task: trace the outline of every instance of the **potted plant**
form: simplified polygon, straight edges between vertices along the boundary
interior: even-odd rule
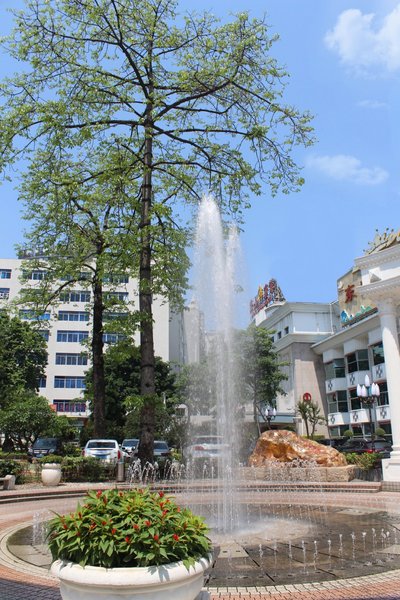
[[[56,486],[60,483],[62,474],[61,469],[61,465],[62,457],[57,455],[53,455],[49,454],[49,455],[39,459],[41,466],[41,478],[43,485],[48,486]]]
[[[48,543],[54,561],[50,571],[60,579],[60,589],[63,600],[96,600],[100,598],[112,598],[162,600],[194,600],[203,586],[204,572],[211,564],[211,542],[207,535],[208,529],[202,519],[187,509],[179,507],[171,497],[165,496],[163,492],[151,492],[147,489],[134,489],[126,491],[110,490],[88,492],[83,504],[78,506],[75,512],[65,516],[57,515],[49,524]]]

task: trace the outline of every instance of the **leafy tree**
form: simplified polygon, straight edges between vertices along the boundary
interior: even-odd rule
[[[222,24],[212,14],[178,16],[176,0],[142,0],[133,4],[131,0],[27,0],[26,10],[16,15],[16,28],[10,39],[9,52],[16,60],[29,62],[31,69],[8,80],[2,88],[4,102],[0,117],[0,165],[12,164],[24,156],[28,173],[43,167],[50,158],[66,151],[85,163],[93,181],[104,174],[98,160],[92,161],[93,150],[99,147],[124,148],[130,166],[123,174],[138,185],[139,227],[137,232],[141,347],[141,394],[144,398],[141,420],[141,450],[143,459],[151,458],[156,400],[152,305],[153,294],[172,266],[170,252],[154,254],[159,229],[154,225],[178,227],[179,201],[197,201],[201,190],[212,189],[218,197],[222,209],[240,215],[241,208],[248,205],[248,193],[261,194],[263,181],[270,185],[272,192],[297,190],[303,182],[292,156],[294,145],[311,143],[310,115],[285,104],[282,100],[287,74],[269,54],[277,36],[270,36],[266,22],[243,13]]]
[[[13,399],[8,403],[7,407],[0,411],[0,428],[5,434],[8,439],[19,449],[27,451],[30,444],[35,442],[37,438],[45,434],[53,434],[57,429],[57,416],[50,406],[46,398],[37,395],[34,391],[20,389],[13,395]]]
[[[34,288],[25,287],[19,301],[40,315],[50,306],[56,307],[64,297],[77,288],[91,291],[86,307],[91,324],[90,348],[92,361],[91,386],[94,433],[95,437],[105,437],[107,428],[105,409],[104,349],[103,334],[108,331],[126,336],[134,334],[139,322],[138,308],[120,300],[113,290],[129,274],[137,275],[139,254],[136,241],[139,224],[136,184],[127,178],[122,149],[111,149],[93,152],[90,166],[66,151],[48,157],[45,166],[41,165],[42,154],[38,163],[32,163],[32,169],[22,184],[20,197],[26,205],[25,219],[31,224],[26,240],[30,248],[40,249],[40,254],[24,262],[24,271],[41,270],[46,274]],[[186,257],[182,250],[185,238],[166,224],[158,236],[159,241],[167,236],[170,250],[174,248],[176,261],[171,261],[170,276],[175,278],[173,286],[165,276],[164,284],[175,290],[180,289],[179,278],[184,281],[183,274],[186,268]],[[93,179],[90,175],[96,158],[98,162],[97,168],[103,170],[103,174]],[[153,252],[158,255],[159,243],[154,241]]]
[[[301,416],[305,424],[307,437],[312,439],[314,435],[317,424],[322,424],[326,422],[326,420],[321,411],[321,409],[318,404],[312,401],[302,401],[304,400],[298,402],[296,409],[297,413]]]
[[[140,432],[140,414],[142,406],[142,400],[140,396],[140,350],[128,339],[110,347],[104,355],[105,383],[105,412],[106,434],[120,439],[124,437],[138,437]],[[159,398],[156,409],[157,418],[156,423],[156,432],[160,433],[165,431],[166,425],[177,401],[176,396],[175,375],[172,371],[169,364],[156,357],[155,361],[157,398]],[[86,384],[85,395],[89,400],[91,408],[93,404],[93,386],[91,368],[86,372]]]
[[[189,415],[210,415],[215,413],[216,391],[216,375],[215,370],[216,364],[209,356],[198,363],[193,363],[182,366],[177,379],[177,384],[180,396],[182,400],[188,408]]]
[[[0,408],[5,408],[11,401],[15,393],[21,389],[34,391],[38,389],[39,379],[44,376],[47,362],[47,354],[46,343],[43,337],[34,325],[22,321],[18,318],[9,316],[6,312],[0,312]]]
[[[288,364],[280,361],[272,340],[272,332],[252,324],[245,330],[239,333],[237,345],[238,353],[238,362],[240,366],[242,393],[245,398],[249,398],[253,405],[255,420],[259,424],[259,415],[263,416],[263,409],[266,405],[275,406],[275,399],[278,394],[286,394],[281,384],[288,378],[280,368]]]

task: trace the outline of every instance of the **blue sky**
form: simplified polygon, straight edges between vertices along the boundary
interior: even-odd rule
[[[285,99],[299,108],[310,110],[315,116],[314,124],[317,143],[311,148],[297,151],[296,159],[304,168],[305,185],[299,193],[271,198],[267,189],[261,198],[254,198],[251,209],[247,212],[242,238],[247,274],[246,303],[257,291],[257,287],[273,277],[277,279],[287,300],[328,302],[336,299],[336,280],[352,266],[354,257],[360,256],[374,236],[375,229],[400,228],[399,202],[400,182],[399,162],[400,130],[398,112],[400,104],[400,0],[218,0],[200,0],[196,5],[197,10],[209,10],[222,17],[231,12],[247,10],[255,16],[266,14],[272,33],[278,33],[281,39],[272,47],[272,53],[291,75]],[[15,256],[14,245],[22,240],[22,225],[15,193],[12,184],[1,187],[2,217],[0,224],[0,257]],[[5,10],[12,6],[22,6],[21,0],[0,0],[0,35],[9,32],[11,21]],[[1,55],[0,77],[9,72],[10,66],[6,57]]]

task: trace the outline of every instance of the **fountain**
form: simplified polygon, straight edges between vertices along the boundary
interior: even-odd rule
[[[232,532],[240,522],[239,505],[235,502],[236,492],[235,475],[239,462],[239,436],[237,430],[235,392],[237,373],[235,362],[233,331],[234,316],[234,302],[236,295],[236,257],[239,250],[238,234],[236,228],[231,226],[225,239],[223,226],[218,207],[212,196],[204,196],[199,206],[195,244],[194,268],[195,276],[195,294],[197,303],[209,330],[214,328],[213,345],[214,352],[212,357],[215,374],[216,430],[218,436],[228,442],[218,461],[218,490],[219,498],[215,505],[215,521],[212,527],[223,532]]]
[[[400,507],[396,499],[380,498],[376,484],[363,484],[358,489],[345,482],[331,487],[313,474],[313,464],[308,465],[308,483],[293,477],[284,480],[271,473],[261,480],[256,469],[247,469],[252,477],[241,478],[238,457],[239,437],[235,422],[235,391],[234,384],[237,371],[232,350],[232,332],[234,316],[232,300],[235,296],[234,256],[238,245],[236,232],[231,227],[226,241],[217,205],[211,197],[205,197],[200,205],[196,241],[196,299],[208,322],[219,328],[214,337],[218,367],[216,391],[216,432],[230,443],[230,451],[223,454],[216,478],[212,478],[213,472],[205,471],[196,479],[188,480],[188,471],[177,463],[164,470],[171,477],[165,481],[157,481],[157,470],[153,467],[143,470],[133,467],[131,484],[136,485],[137,481],[175,493],[180,501],[204,516],[213,528],[211,535],[216,547],[216,560],[207,583],[208,589],[248,586],[261,589],[276,585],[330,581],[340,579],[373,574],[400,568]],[[46,517],[36,510],[33,526],[20,530],[8,539],[8,549],[16,556],[45,568],[50,562],[50,555],[46,558],[41,544],[42,524]]]

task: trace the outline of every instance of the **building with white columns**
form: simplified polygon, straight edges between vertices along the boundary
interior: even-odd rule
[[[364,256],[355,259],[353,268],[338,280],[338,293],[342,327],[340,331],[313,346],[313,350],[322,357],[325,368],[325,383],[328,412],[328,424],[332,434],[341,434],[347,428],[358,434],[368,434],[376,425],[392,435],[393,449],[390,458],[383,461],[383,478],[387,481],[400,481],[400,361],[399,338],[400,276],[400,231],[377,235]],[[357,385],[364,383],[365,375],[380,386],[380,395],[373,407],[371,424],[369,410],[362,403],[357,395]]]

